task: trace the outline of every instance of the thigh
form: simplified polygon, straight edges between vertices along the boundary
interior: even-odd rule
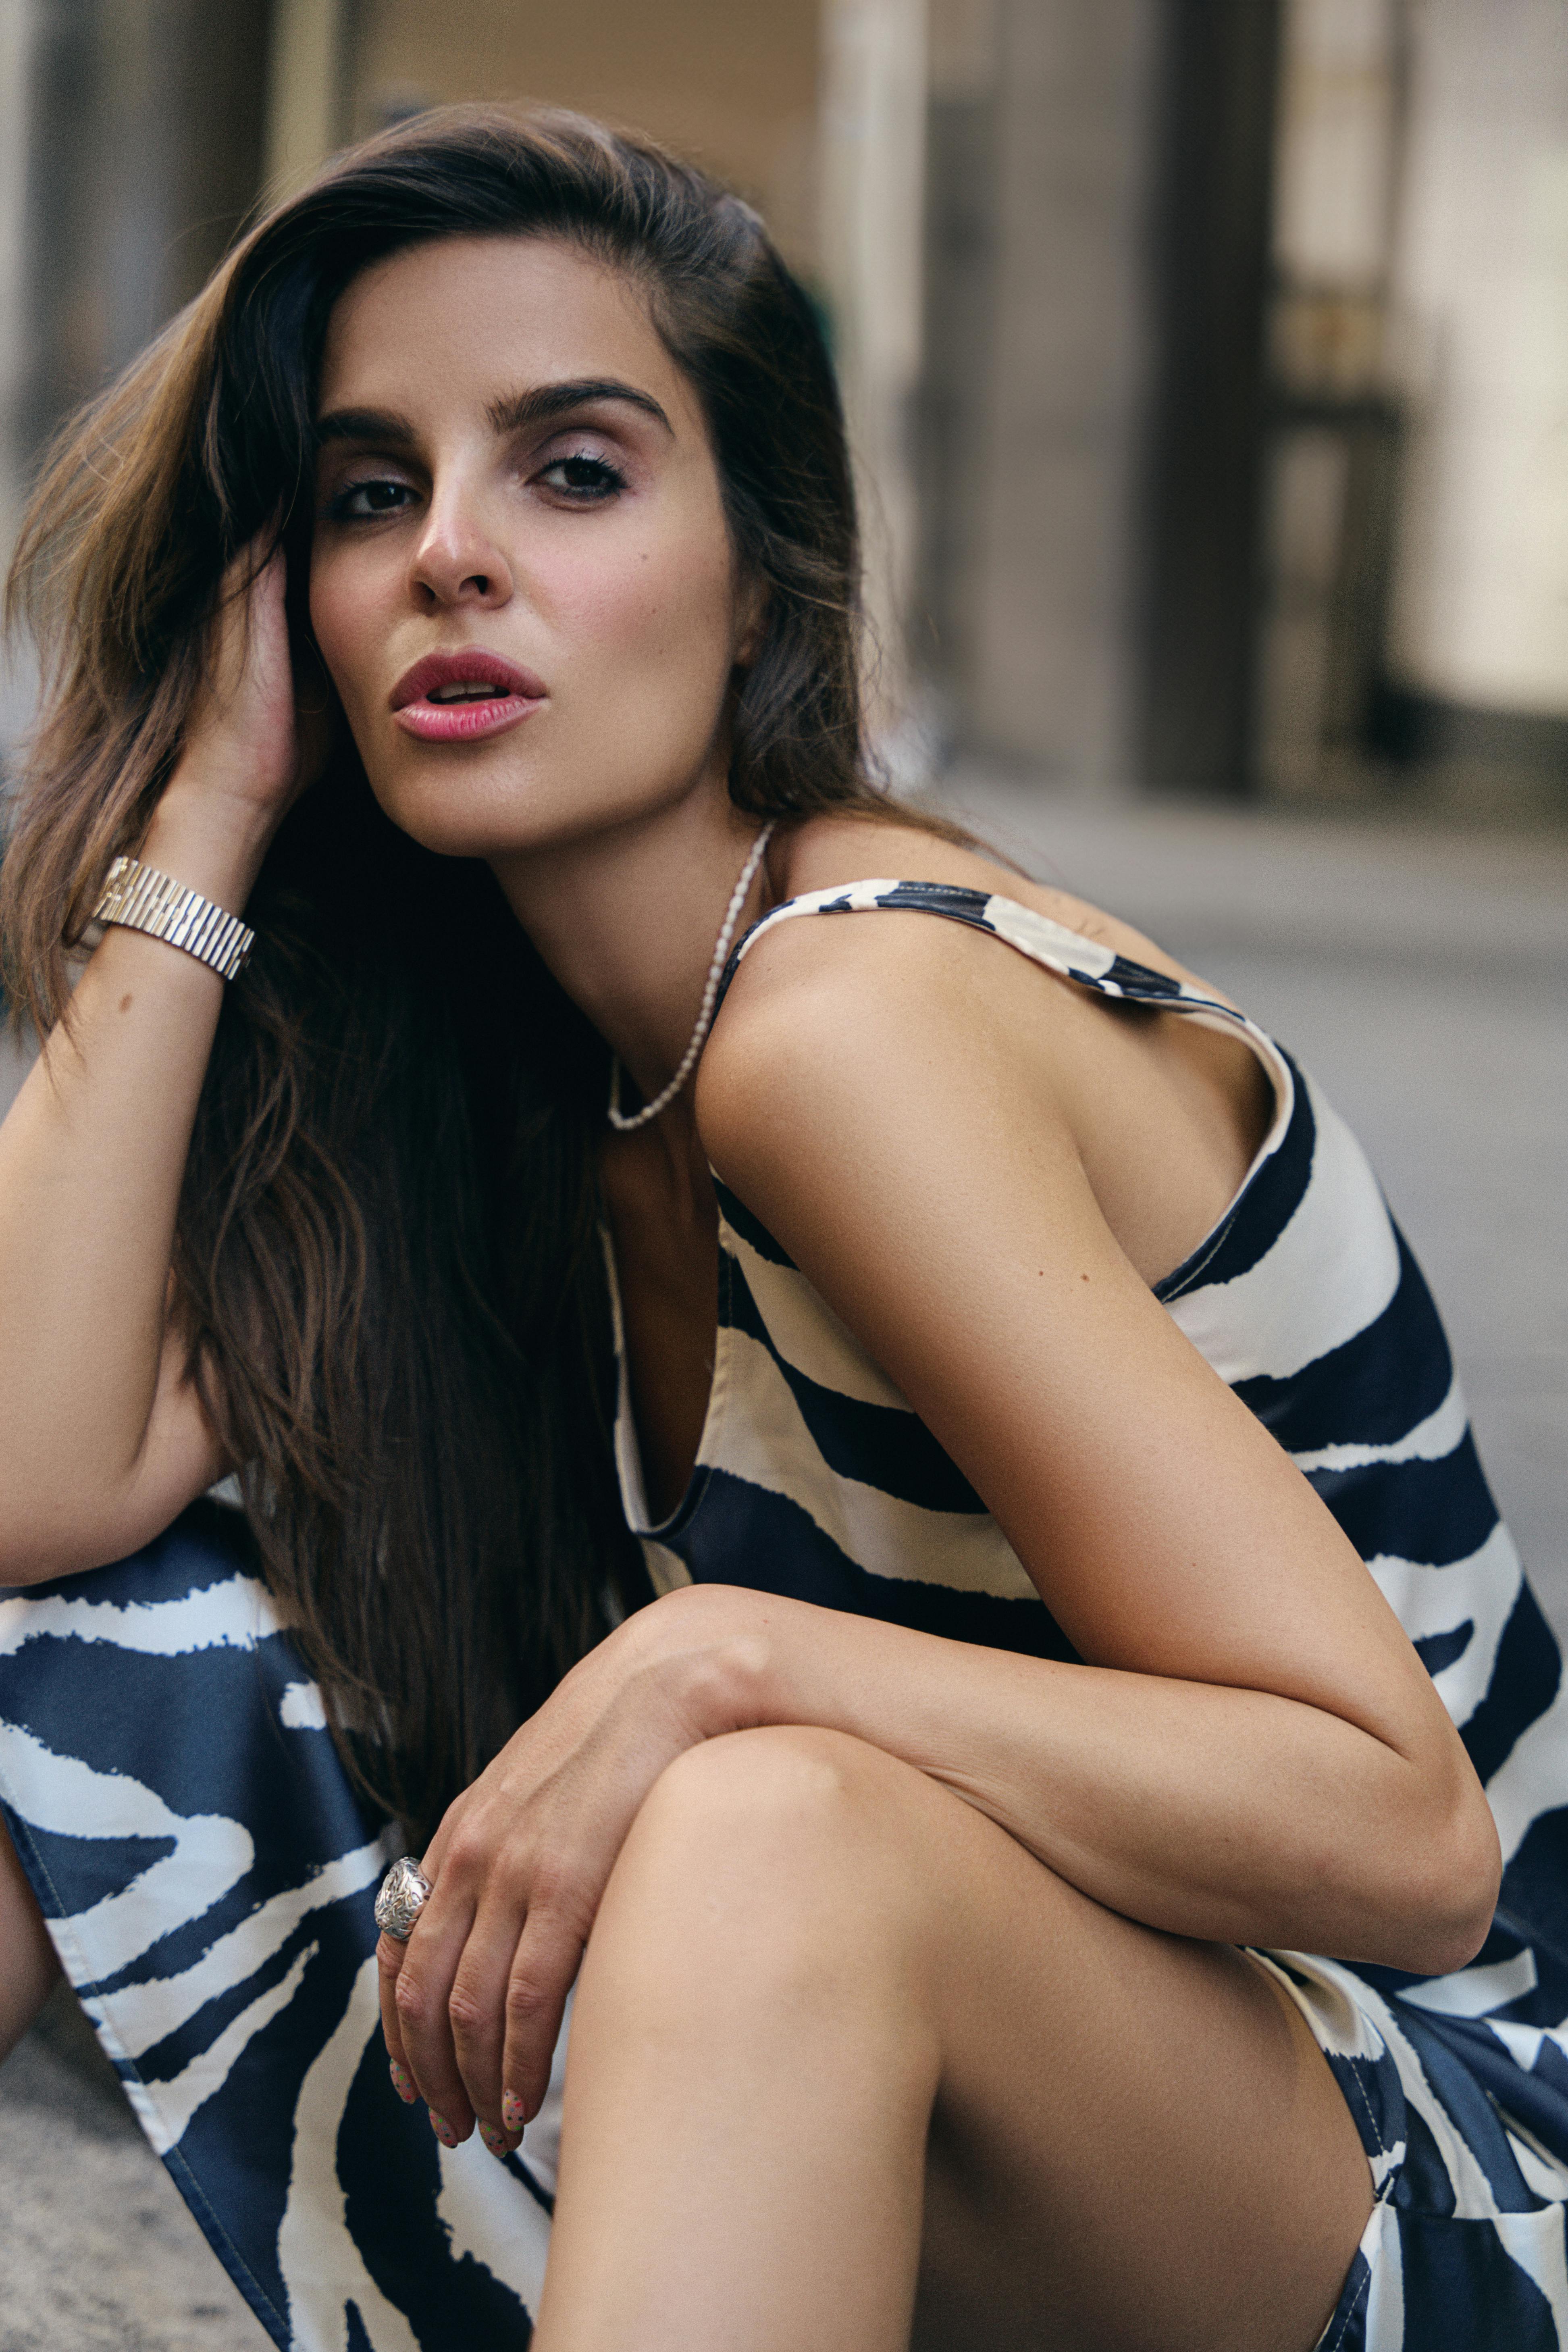
[[[0,1813],[0,2061],[4,2060],[37,2016],[60,1974],[59,1964],[36,1898],[20,1863],[4,1817]]]
[[[1330,2317],[1373,2204],[1370,2168],[1347,2106],[1304,2018],[1266,1971],[1235,1949],[1173,1938],[1109,1912],[1055,1876],[980,1813],[914,1773],[901,1792],[912,1866],[928,1893],[924,1911],[943,2061],[929,2142],[915,2352],[1054,2352],[1057,2347],[1104,2352],[1309,2352]]]

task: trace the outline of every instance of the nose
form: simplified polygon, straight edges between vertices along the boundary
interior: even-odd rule
[[[436,496],[411,562],[410,586],[415,601],[424,609],[492,608],[507,602],[513,593],[513,578],[506,553],[487,527],[478,499],[457,485],[445,497]]]

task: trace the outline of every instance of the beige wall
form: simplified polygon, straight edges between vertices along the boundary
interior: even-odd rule
[[[817,268],[816,139],[819,63],[819,0],[596,0],[563,5],[557,0],[364,0],[352,66],[354,129],[370,131],[392,109],[466,99],[560,103],[645,131],[702,163],[758,205],[792,264],[813,276]]]
[[[1156,0],[999,0],[991,42],[968,42],[963,87],[989,79],[968,100],[986,109],[963,176],[988,175],[991,186],[956,257],[946,316],[928,320],[929,367],[949,380],[949,459],[931,483],[927,531],[945,509],[940,542],[958,569],[948,593],[950,677],[958,735],[975,747],[1082,785],[1113,783],[1127,773],[1133,692],[1136,455],[1145,393],[1146,306],[1144,252]],[[977,272],[988,282],[988,320],[971,316],[958,299]]]

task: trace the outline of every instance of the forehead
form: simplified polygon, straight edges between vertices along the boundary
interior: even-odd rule
[[[653,327],[645,291],[633,276],[560,238],[522,236],[454,236],[409,248],[371,266],[355,278],[333,307],[324,341],[319,406],[367,406],[409,412],[412,404],[492,400],[498,391],[562,381],[617,376],[657,398],[678,428],[681,418],[700,426],[694,394]]]

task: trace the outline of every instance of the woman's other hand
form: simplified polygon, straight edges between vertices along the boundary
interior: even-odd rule
[[[438,2137],[452,2146],[476,2124],[492,2153],[506,2154],[543,2102],[564,2010],[604,1888],[635,1817],[661,1773],[688,1748],[746,1724],[771,1605],[767,1597],[724,1587],[692,1587],[672,1593],[633,1616],[581,1661],[445,1815],[421,1864],[434,1887],[406,1945],[383,1935],[379,1949],[382,2023],[395,2082],[404,2096],[423,2095]]]
[[[263,850],[285,814],[324,765],[329,737],[330,693],[318,657],[306,647],[298,666],[290,646],[285,553],[257,540],[235,559],[226,572],[212,626],[205,676],[186,724],[182,752],[153,820],[153,834],[216,827]]]

